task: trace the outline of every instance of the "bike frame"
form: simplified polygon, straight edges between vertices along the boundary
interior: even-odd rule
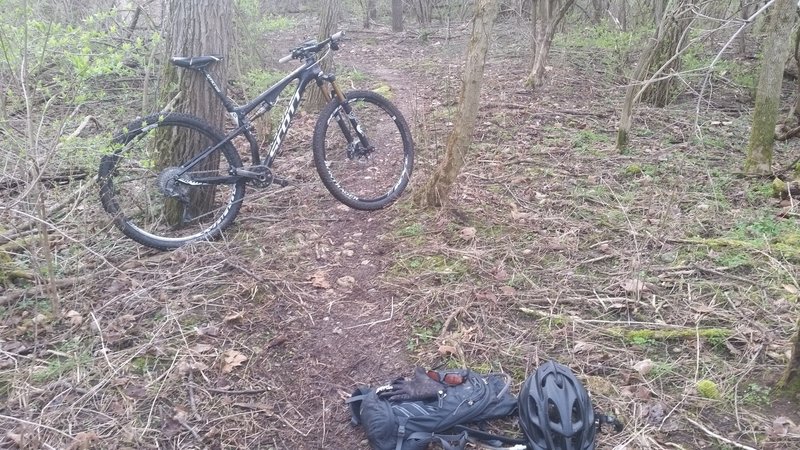
[[[260,147],[253,133],[252,121],[271,110],[277,101],[278,97],[293,81],[298,80],[298,85],[290,100],[280,125],[273,138],[263,165],[268,168],[272,166],[282,142],[296,113],[305,90],[311,81],[316,81],[318,86],[322,87],[323,82],[330,82],[334,95],[339,99],[346,114],[350,115],[351,109],[346,103],[346,98],[335,83],[335,76],[324,74],[316,58],[308,57],[302,66],[298,68],[244,106],[238,107],[223,93],[209,72],[204,68],[193,69],[202,73],[235,122],[237,127],[226,135],[222,141],[202,151],[181,167],[183,169],[178,175],[179,177],[186,173],[215,151],[242,133],[249,143],[253,163],[251,167],[261,165]],[[257,178],[255,173],[237,168],[231,177],[214,177],[194,179],[193,183],[212,184],[229,184],[243,178]],[[361,142],[366,142],[366,138],[362,136],[356,118],[349,117]],[[337,119],[349,143],[352,139],[346,124],[340,122],[344,120],[340,115]],[[332,94],[322,88],[326,100],[331,100]]]

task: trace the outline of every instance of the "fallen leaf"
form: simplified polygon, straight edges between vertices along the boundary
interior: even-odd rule
[[[787,284],[784,284],[783,287],[785,290],[794,295],[798,295],[800,292],[796,286]]]
[[[177,367],[179,373],[185,375],[193,372],[207,370],[208,366],[202,362],[196,361],[190,361],[184,360],[179,363]]]
[[[68,448],[68,450],[88,450],[94,447],[94,443],[100,439],[99,435],[93,431],[86,432],[80,432],[76,434],[73,441]]]
[[[651,391],[645,386],[640,386],[636,389],[635,396],[635,397],[641,400],[646,401],[650,399],[651,395]]]
[[[593,351],[596,347],[596,345],[591,343],[579,341],[575,345],[572,352],[577,353],[588,352]]]
[[[771,427],[768,427],[768,434],[774,437],[796,437],[800,436],[800,426],[796,425],[792,420],[785,416],[781,416],[774,419]]]
[[[629,279],[619,284],[625,291],[630,293],[633,292],[637,293],[642,292],[646,292],[649,290],[643,281],[635,279]]]
[[[201,354],[209,351],[214,348],[213,347],[212,345],[199,343],[192,346],[190,350],[194,353]]]
[[[234,368],[239,366],[248,359],[244,354],[243,354],[235,350],[230,349],[223,352],[224,364],[221,371],[224,373],[230,373]]]
[[[71,310],[66,313],[66,316],[69,320],[71,325],[74,326],[79,326],[81,325],[83,321],[83,317],[78,312],[74,310]]]
[[[512,296],[516,294],[516,289],[511,286],[501,286],[499,289],[502,294]]]
[[[41,313],[38,313],[32,320],[33,323],[39,325],[47,323],[49,321],[47,316]]]
[[[464,240],[469,241],[473,240],[476,236],[477,230],[473,227],[467,227],[462,229],[459,233],[459,237]]]
[[[633,365],[633,369],[637,371],[640,375],[644,376],[652,370],[654,366],[653,361],[649,359],[645,359],[640,361]]]
[[[344,276],[337,279],[337,284],[341,286],[346,288],[350,288],[354,286],[356,282],[353,276]]]
[[[440,345],[438,349],[440,355],[445,356],[457,355],[457,350],[454,346],[444,345]]]
[[[308,278],[311,282],[312,286],[319,289],[329,289],[332,287],[330,283],[327,279],[327,274],[322,271],[317,271]]]
[[[208,325],[209,326],[198,327],[195,329],[199,337],[200,336],[206,336],[215,337],[219,335],[219,330],[216,326]]]
[[[236,322],[240,321],[243,318],[244,314],[242,311],[236,313],[228,315],[223,318],[223,323],[227,324],[229,323]]]

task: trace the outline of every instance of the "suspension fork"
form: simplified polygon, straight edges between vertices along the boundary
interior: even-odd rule
[[[341,113],[336,113],[335,118],[348,143],[352,144],[356,144],[360,143],[364,148],[370,148],[369,142],[358,119],[352,112],[352,108],[348,102],[346,97],[335,81],[335,75],[331,74],[327,74],[319,78],[331,84],[331,93],[324,89],[323,90],[326,100],[330,101],[334,98],[337,100],[350,123],[349,127]],[[351,129],[355,131],[357,139],[354,139],[350,131]]]

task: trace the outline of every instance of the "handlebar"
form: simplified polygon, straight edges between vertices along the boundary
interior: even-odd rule
[[[308,56],[312,53],[318,53],[327,46],[330,45],[331,50],[338,50],[338,41],[345,35],[345,31],[340,31],[330,36],[328,39],[318,43],[316,40],[311,40],[304,43],[300,46],[292,50],[291,53],[279,59],[279,63],[284,63],[289,61],[292,59],[301,59]]]

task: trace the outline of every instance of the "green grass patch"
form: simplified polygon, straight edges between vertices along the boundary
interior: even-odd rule
[[[56,349],[59,354],[45,360],[45,365],[35,368],[31,374],[31,378],[34,382],[41,383],[46,383],[60,378],[80,368],[84,368],[90,366],[92,362],[91,347],[82,344],[79,339],[75,338],[61,343]]]
[[[443,323],[436,321],[426,325],[419,324],[413,327],[408,341],[406,347],[410,352],[415,352],[425,345],[433,342],[438,337]]]
[[[389,272],[399,275],[432,275],[442,282],[456,282],[462,280],[469,272],[469,268],[463,261],[446,257],[442,255],[416,255],[411,257],[399,260]]]

